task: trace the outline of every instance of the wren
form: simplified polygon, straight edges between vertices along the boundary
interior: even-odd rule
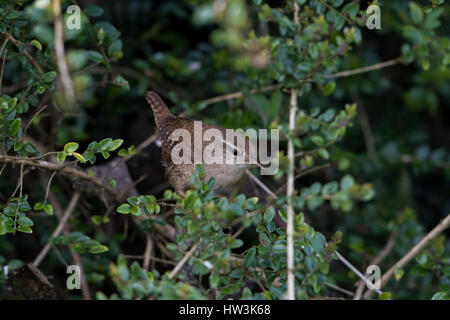
[[[149,91],[146,96],[146,100],[153,110],[157,137],[161,143],[162,151],[162,161],[165,168],[165,172],[169,182],[179,196],[185,197],[185,191],[191,188],[191,175],[196,172],[197,164],[194,160],[194,120],[173,115],[162,99],[155,92]],[[222,190],[238,182],[246,170],[255,165],[251,160],[249,149],[254,146],[248,137],[241,136],[245,141],[245,145],[234,144],[222,139],[215,139],[214,143],[218,143],[223,150],[224,161],[218,163],[211,161],[203,155],[201,162],[205,171],[205,181],[209,181],[210,177],[215,179],[214,190]],[[183,141],[174,141],[172,134],[177,129],[185,129],[190,134],[191,140],[186,142],[191,144],[191,154],[187,156],[192,160],[188,163],[179,163],[172,158],[172,152],[178,143]],[[211,129],[215,129],[225,137],[227,129],[217,126],[201,122],[202,137],[206,130]],[[225,161],[225,157],[236,158],[239,156],[246,161],[237,161],[232,163]],[[212,142],[201,140],[202,151]],[[242,133],[236,133],[237,136]]]

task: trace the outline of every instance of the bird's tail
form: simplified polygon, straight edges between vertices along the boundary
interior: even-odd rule
[[[169,109],[161,98],[158,94],[152,91],[148,91],[146,95],[146,99],[148,103],[151,107],[153,111],[156,125],[159,127],[162,122],[162,120],[168,117],[173,117],[173,116]]]

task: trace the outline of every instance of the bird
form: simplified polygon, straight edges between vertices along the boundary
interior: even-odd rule
[[[193,173],[197,172],[197,163],[195,163],[194,150],[195,147],[194,142],[196,125],[194,120],[173,115],[167,106],[159,95],[152,91],[146,93],[146,100],[152,109],[155,121],[157,138],[160,142],[162,151],[162,163],[165,168],[165,174],[170,184],[178,195],[184,198],[187,190],[191,189],[191,177]],[[248,169],[258,165],[254,155],[250,150],[256,150],[253,142],[241,132],[233,132],[237,137],[241,138],[245,141],[244,145],[237,143],[233,143],[238,139],[231,141],[225,140],[227,129],[222,127],[206,123],[202,121],[196,123],[201,125],[202,140],[200,145],[202,151],[213,143],[222,150],[223,162],[217,161],[213,163],[211,157],[202,152],[203,158],[201,162],[204,169],[205,181],[209,181],[213,177],[215,181],[213,189],[217,191],[222,190],[237,183]],[[204,137],[208,131],[211,133],[221,134],[213,140],[205,141]],[[189,134],[189,137],[178,140],[174,139],[174,133],[185,132]],[[174,158],[174,153],[184,157],[190,161],[181,163]],[[183,142],[191,147],[188,149],[183,149],[180,153],[174,152],[181,150],[180,145]],[[220,152],[216,153],[220,149],[216,149],[211,155],[220,157]],[[226,161],[227,158],[233,160],[232,163]],[[190,154],[182,154],[190,151]]]

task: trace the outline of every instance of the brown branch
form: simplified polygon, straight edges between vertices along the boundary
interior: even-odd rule
[[[347,77],[360,74],[378,70],[395,65],[401,63],[401,57],[396,57],[398,58],[392,59],[387,61],[356,69],[343,71],[329,75],[326,75],[325,78],[330,79],[340,78]]]
[[[201,239],[198,244],[193,245],[192,247],[178,263],[174,268],[169,275],[169,279],[173,279],[174,277],[181,269],[190,258],[198,247],[199,247],[202,242],[203,239]]]
[[[251,179],[263,189],[266,193],[270,195],[276,199],[279,197],[274,193],[259,179],[248,170],[247,169],[246,173]]]
[[[381,281],[381,286],[384,287],[389,281],[394,274],[395,270],[400,269],[404,267],[419,253],[436,237],[440,234],[446,229],[450,226],[450,214],[448,214],[446,218],[445,218],[434,228],[416,245],[403,257],[396,263],[382,276]],[[369,299],[374,292],[370,290],[364,294],[364,298]]]
[[[72,196],[72,197],[68,206],[64,214],[57,227],[54,231],[52,235],[49,240],[52,238],[58,237],[60,235],[64,228],[69,218],[76,206],[78,202],[79,198],[81,194],[81,191],[77,190]],[[41,251],[36,258],[33,263],[34,266],[38,267],[39,265],[46,256],[52,245],[49,241]]]
[[[295,175],[294,180],[294,181],[308,174],[321,170],[330,166],[330,163],[326,163],[326,164],[310,168],[304,170]],[[284,189],[286,185],[286,183],[285,182],[275,193],[278,195]]]
[[[117,202],[123,202],[124,197],[113,189],[106,183],[101,179],[88,173],[70,166],[58,164],[52,162],[39,160],[31,160],[26,158],[22,158],[7,156],[0,156],[0,163],[11,163],[22,164],[26,166],[41,168],[49,170],[56,171],[67,176],[76,177],[85,181],[93,184],[99,188],[108,192],[112,195]]]
[[[383,248],[378,254],[370,263],[369,265],[378,265],[391,251],[394,247],[395,241],[398,235],[398,233],[396,232],[392,232],[387,242]],[[354,296],[353,300],[360,300],[361,297],[366,286],[366,284],[364,281],[360,281],[357,289]]]
[[[72,256],[75,264],[80,267],[81,279],[81,289],[84,300],[91,300],[92,298],[90,293],[89,286],[86,276],[85,270],[81,258],[80,254],[70,250]],[[63,217],[64,215],[64,211],[59,202],[55,194],[50,190],[49,197],[51,202],[54,208],[55,214],[60,222]],[[66,223],[63,229],[64,235],[69,235],[70,231],[69,227]],[[42,186],[45,186],[45,183],[44,179],[41,179]],[[52,247],[57,250],[54,252],[58,252],[57,247]]]
[[[28,60],[38,72],[41,76],[45,74],[44,73],[42,69],[37,62],[25,48],[22,52]],[[7,32],[6,31],[6,36],[18,49],[20,46],[20,41],[14,38],[11,33]]]
[[[288,141],[288,150],[289,168],[287,180],[286,197],[287,195],[287,226],[286,230],[287,250],[287,294],[286,298],[289,300],[295,300],[295,278],[294,255],[294,242],[293,238],[294,234],[294,221],[295,213],[293,209],[292,199],[294,191],[294,180],[295,168],[294,145],[293,140],[291,137]],[[295,121],[297,106],[298,93],[296,89],[291,89],[289,116],[289,131],[293,131],[295,128]],[[294,2],[295,14],[298,21],[298,4]]]
[[[27,132],[27,131],[29,127],[32,123],[32,122],[41,112],[47,108],[47,105],[44,105],[44,106],[34,113],[32,117],[30,119],[25,127],[24,131],[23,132],[23,136],[26,136]]]
[[[377,157],[374,139],[370,122],[366,109],[360,98],[358,94],[354,94],[354,99],[357,103],[358,111],[358,115],[362,130],[368,156],[370,160],[375,161]]]
[[[401,63],[401,58],[397,56],[397,58],[383,62],[364,67],[351,70],[347,70],[324,76],[327,79],[331,79],[342,78],[360,74],[382,69],[388,67]],[[239,92],[230,93],[206,99],[201,101],[202,104],[209,105],[229,100],[236,99],[240,98],[244,96],[244,91],[237,91]],[[253,89],[249,91],[249,94],[253,94],[267,92],[282,88],[282,84],[272,84]],[[313,80],[311,79],[304,79],[299,81],[299,83],[310,82]]]
[[[52,0],[52,9],[54,17],[54,40],[56,59],[57,64],[61,82],[66,102],[71,106],[72,106],[75,101],[75,96],[73,87],[72,80],[69,73],[69,69],[67,65],[65,54],[64,41],[63,28],[63,24],[61,16],[61,5],[60,0]]]
[[[143,268],[144,269],[147,271],[148,271],[150,263],[152,251],[153,251],[153,241],[150,234],[147,234],[147,240],[146,247],[144,255]]]

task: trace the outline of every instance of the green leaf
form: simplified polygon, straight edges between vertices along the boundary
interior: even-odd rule
[[[44,208],[44,211],[49,215],[53,215],[54,211],[54,209],[52,205],[51,204],[47,204]]]
[[[78,143],[74,142],[68,142],[64,147],[64,153],[69,154],[67,155],[72,155],[72,153],[76,151],[78,149],[79,145]]]
[[[72,155],[81,162],[84,163],[86,163],[86,159],[79,153],[75,152],[74,151]]]
[[[16,136],[19,131],[20,130],[22,121],[21,118],[16,118],[12,123],[10,127],[9,128],[8,132],[10,136]]]
[[[328,122],[329,122],[333,119],[335,115],[335,111],[332,109],[328,109],[324,114],[323,116],[325,121]]]
[[[342,8],[342,13],[347,14],[349,15],[351,19],[354,19],[356,16],[358,12],[360,4],[356,2],[352,2],[347,4]]]
[[[254,267],[256,266],[256,248],[252,248],[250,249],[249,249],[245,256],[244,261],[244,266],[245,268]]]
[[[130,86],[128,81],[121,75],[117,75],[117,76],[113,78],[113,84],[117,85],[117,86],[121,87],[126,90],[130,90]]]
[[[317,151],[317,152],[320,157],[326,160],[328,160],[330,156],[328,150],[324,148],[322,148]]]
[[[334,92],[336,85],[336,83],[334,82],[331,82],[327,83],[323,89],[323,93],[327,96],[328,96]]]
[[[117,209],[117,212],[123,214],[127,214],[131,212],[131,208],[133,208],[128,204],[124,204],[120,205]]]
[[[447,293],[445,292],[439,292],[435,293],[431,299],[432,300],[445,300],[447,296]]]
[[[57,74],[55,71],[51,71],[46,73],[42,76],[42,80],[45,82],[51,82],[56,78]]]
[[[40,154],[39,152],[33,144],[29,142],[27,142],[24,146],[25,151],[26,151],[32,154],[36,155]]]
[[[86,7],[84,11],[88,16],[94,17],[98,17],[102,15],[103,15],[104,9],[96,5],[90,5]]]
[[[115,40],[108,48],[108,55],[112,58],[117,60],[121,58],[122,58],[123,54],[122,49],[122,41],[120,40]]]
[[[420,6],[416,4],[417,3],[410,1],[412,2],[409,2],[410,13],[412,21],[417,25],[419,25],[422,23],[423,19],[423,12]]]
[[[345,175],[342,179],[340,185],[341,185],[341,189],[345,191],[352,187],[355,183],[354,179],[353,177],[349,175]]]
[[[20,226],[29,226],[27,227],[33,226],[33,221],[27,217],[26,216],[23,216],[19,217],[17,221]]]
[[[243,241],[240,239],[234,239],[230,246],[232,249],[241,247],[243,245]]]
[[[311,141],[317,145],[319,146],[323,146],[324,144],[324,140],[321,136],[315,135],[311,137]]]
[[[266,224],[271,222],[275,216],[275,211],[273,207],[270,207],[264,212],[263,219]]]
[[[108,151],[113,151],[117,149],[122,145],[123,141],[122,139],[117,139],[115,140],[114,140],[108,144]]]
[[[211,273],[211,275],[209,277],[209,281],[211,288],[217,288],[219,286],[220,280],[220,275],[216,273]]]
[[[110,157],[110,153],[106,151],[101,151],[101,153],[104,158],[104,159],[108,159]]]
[[[379,300],[389,300],[391,296],[392,295],[388,292],[385,292],[381,293],[378,297]]]
[[[229,275],[230,278],[238,279],[242,277],[243,273],[242,270],[236,269],[232,271]]]
[[[87,51],[86,54],[88,58],[89,59],[94,62],[97,63],[99,63],[103,61],[104,59],[103,55],[99,52],[95,51]]]
[[[402,269],[395,269],[394,274],[395,279],[398,281],[402,278],[404,274],[404,270]]]
[[[107,251],[110,249],[104,245],[96,245],[89,248],[89,253],[96,254],[102,253]]]
[[[36,202],[33,208],[35,210],[43,210],[45,206],[41,202],[37,202],[37,204]]]
[[[148,214],[152,215],[155,211],[155,204],[148,204],[146,207],[146,212],[147,210]]]
[[[60,164],[64,163],[65,160],[67,155],[63,152],[58,152],[57,155],[57,162]]]
[[[130,213],[135,216],[140,216],[141,214],[141,210],[139,206],[135,205],[133,205],[130,210]]]
[[[96,226],[97,224],[97,226],[102,224],[103,222],[103,217],[98,215],[94,215],[96,216],[92,216],[91,219]]]
[[[33,45],[40,51],[42,50],[42,46],[40,42],[37,40],[35,39],[31,41],[32,46]]]
[[[8,264],[8,270],[10,271],[15,270],[23,266],[23,262],[22,261],[17,259],[12,259],[14,260],[10,260]]]
[[[113,141],[111,138],[105,138],[98,143],[96,147],[98,151],[107,151],[110,143]]]
[[[27,226],[21,226],[20,224],[17,228],[18,231],[25,233],[31,234],[32,232],[32,231],[31,227]]]

